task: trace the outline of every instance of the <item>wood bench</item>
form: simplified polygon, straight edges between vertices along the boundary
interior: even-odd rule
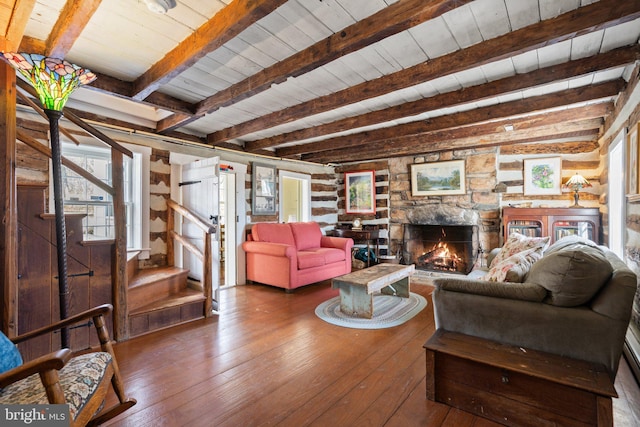
[[[340,289],[341,311],[347,314],[370,319],[373,315],[373,293],[379,291],[385,294],[408,298],[410,294],[410,287],[409,276],[413,273],[415,266],[411,265],[379,264],[372,267],[360,270],[332,279],[332,287]]]
[[[528,426],[560,425],[565,426],[613,426],[612,397],[617,397],[613,383],[604,366],[538,351],[498,343],[484,339],[457,333],[439,330],[425,343],[426,355],[426,399],[443,403],[505,425]]]

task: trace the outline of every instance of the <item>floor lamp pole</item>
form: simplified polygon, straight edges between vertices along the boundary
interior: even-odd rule
[[[62,163],[61,150],[59,138],[59,120],[62,116],[62,112],[57,110],[45,109],[45,113],[49,119],[52,159],[55,214],[57,253],[60,320],[68,317],[68,300],[69,292],[67,278],[67,244],[62,185]],[[69,333],[68,328],[61,329],[61,342],[62,348],[69,348]]]

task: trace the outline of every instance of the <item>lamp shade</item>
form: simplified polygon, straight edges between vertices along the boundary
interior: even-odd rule
[[[569,188],[574,189],[578,189],[586,187],[590,187],[591,185],[588,180],[581,175],[577,173],[571,177],[567,182],[565,185]]]
[[[70,94],[81,85],[90,83],[96,79],[96,75],[89,70],[70,63],[63,59],[47,57],[37,54],[2,52],[2,58],[15,68],[26,78],[36,91],[44,108],[51,110],[61,111],[67,101]]]

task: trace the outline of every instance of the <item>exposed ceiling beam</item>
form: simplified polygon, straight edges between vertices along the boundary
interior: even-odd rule
[[[624,86],[624,79],[555,92],[550,94],[535,96],[520,100],[507,102],[443,116],[436,117],[423,121],[419,121],[332,138],[309,144],[300,145],[298,151],[303,150],[307,153],[351,147],[362,146],[368,146],[375,141],[397,141],[401,138],[445,129],[458,127],[532,113],[582,102],[587,102],[617,95]],[[276,155],[285,157],[284,153],[290,153],[295,150],[284,148],[276,151]]]
[[[3,40],[1,42],[0,50],[7,51],[16,51],[20,45],[27,24],[30,16],[36,3],[36,0],[17,0],[13,2],[13,9],[9,21],[1,23],[4,34]],[[9,0],[8,5],[12,4]]]
[[[582,141],[574,141],[562,143],[543,143],[535,144],[521,143],[513,145],[507,145],[500,148],[500,155],[527,155],[541,153],[551,152],[557,155],[562,154],[575,154],[579,152],[588,153],[599,150],[600,146],[596,140],[586,141]]]
[[[520,130],[507,132],[495,122],[471,128],[475,134],[471,136],[462,128],[411,136],[404,139],[401,145],[385,141],[368,144],[365,151],[361,146],[311,154],[303,155],[300,160],[322,163],[340,163],[356,161],[372,160],[463,149],[470,149],[517,143],[523,141],[529,142],[533,139],[544,139],[555,138],[559,135],[568,134],[590,130],[598,130],[602,127],[603,121],[602,117],[576,121],[558,120],[558,113],[549,113],[543,116],[545,120],[537,119],[529,130],[526,120],[531,120],[531,117],[520,122]],[[543,126],[540,124],[546,120],[549,124]],[[510,123],[510,120],[504,120],[503,124]]]
[[[304,74],[343,56],[361,49],[371,44],[443,14],[450,10],[470,2],[472,0],[437,0],[426,2],[422,0],[405,0],[396,3],[356,23],[269,67],[226,89],[222,90],[198,103],[195,116],[200,116],[226,106],[231,105],[269,89],[272,85],[284,82],[288,78]],[[184,124],[170,116],[159,124],[158,131]],[[386,25],[379,25],[382,21]]]
[[[621,2],[614,0],[602,0],[551,19],[543,21],[472,46],[425,62],[389,75],[355,85],[343,90],[286,108],[247,122],[233,126],[233,130],[226,129],[227,134],[236,136],[294,121],[310,115],[328,111],[353,103],[380,96],[424,82],[516,55],[606,28],[623,22],[627,22],[640,16],[640,1]],[[207,140],[220,140],[216,133],[209,134]]]
[[[196,30],[163,58],[157,62],[134,82],[133,99],[142,100],[150,94],[195,63],[209,53],[220,47],[251,25],[272,12],[288,0],[235,0],[221,10],[212,18]]]
[[[635,45],[617,49],[609,52],[544,68],[527,73],[504,78],[484,84],[464,88],[456,91],[448,92],[356,116],[349,117],[328,123],[246,143],[245,147],[247,151],[273,147],[290,142],[313,138],[339,132],[345,129],[352,129],[387,122],[405,117],[415,116],[419,114],[441,108],[445,108],[472,102],[477,102],[488,98],[534,87],[597,71],[601,71],[632,63],[640,58],[640,45]],[[303,153],[301,145],[275,150],[285,156]]]
[[[67,0],[59,16],[57,21],[48,37],[46,42],[45,55],[58,58],[64,58],[67,54],[100,5],[103,0],[83,0],[77,1],[71,0]]]

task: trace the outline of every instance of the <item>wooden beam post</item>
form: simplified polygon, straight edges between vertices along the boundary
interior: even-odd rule
[[[16,72],[7,62],[0,61],[0,138],[3,142],[0,146],[0,194],[2,218],[0,222],[0,258],[2,262],[2,274],[0,289],[3,300],[0,327],[9,337],[14,336],[18,334],[17,297],[17,277],[18,273],[17,248],[17,194],[15,170],[16,158]]]
[[[114,309],[113,312],[113,327],[114,337],[116,341],[122,341],[129,338],[127,293],[128,287],[126,271],[127,255],[127,245],[126,216],[124,200],[123,154],[119,150],[112,149],[112,185],[114,189],[113,202],[115,234],[115,245],[114,254],[112,262],[112,297]]]

